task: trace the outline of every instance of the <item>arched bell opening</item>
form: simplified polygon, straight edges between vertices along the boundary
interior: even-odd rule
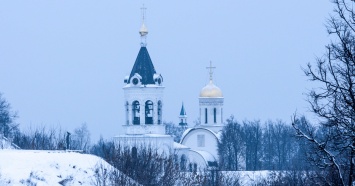
[[[132,117],[133,123],[135,125],[140,125],[140,105],[138,101],[134,101],[132,104],[132,115],[133,119]]]
[[[147,102],[146,100],[145,107],[145,124],[153,124],[153,102],[149,100]]]

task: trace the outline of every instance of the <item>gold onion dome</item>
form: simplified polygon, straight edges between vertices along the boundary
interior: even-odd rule
[[[222,92],[220,88],[213,84],[212,80],[210,80],[209,84],[208,84],[204,87],[202,89],[200,93],[200,97],[214,98],[223,97],[223,96]]]

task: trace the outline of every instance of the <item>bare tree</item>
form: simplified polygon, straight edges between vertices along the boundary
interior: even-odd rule
[[[322,87],[310,91],[308,95],[312,110],[321,120],[320,126],[323,131],[324,136],[318,136],[312,131],[305,131],[300,129],[296,122],[298,118],[294,118],[293,125],[299,137],[307,140],[315,146],[315,151],[320,160],[317,165],[322,168],[328,168],[335,172],[341,185],[352,185],[354,178],[355,132],[355,59],[355,23],[354,0],[332,0],[335,6],[334,10],[335,14],[331,16],[327,23],[327,31],[335,40],[326,46],[326,54],[322,58],[317,58],[315,68],[309,63],[307,67],[304,71],[311,81],[318,82]]]
[[[246,146],[245,152],[246,170],[253,170],[253,171],[261,169],[262,151],[261,145],[262,141],[262,128],[260,122],[261,121],[255,121],[249,122],[251,121],[245,121],[243,126],[244,132],[244,139]]]
[[[35,126],[37,127],[30,126],[25,132],[17,131],[13,136],[13,142],[18,145],[21,149],[42,150],[63,150],[63,146],[60,144],[62,144],[64,140],[64,136],[62,135],[62,131],[60,127],[54,127],[48,128],[45,126]]]
[[[244,157],[245,151],[245,143],[243,137],[243,129],[241,125],[236,121],[235,121],[233,116],[232,116],[227,120],[227,124],[222,131],[219,142],[218,143],[219,165],[222,170],[226,170],[230,171],[241,170],[242,166],[241,163]]]

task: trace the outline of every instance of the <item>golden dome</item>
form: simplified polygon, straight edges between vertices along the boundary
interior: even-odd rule
[[[200,97],[214,98],[223,97],[223,96],[222,92],[220,88],[213,84],[212,80],[210,80],[209,84],[208,84],[204,87],[202,89],[200,93]]]

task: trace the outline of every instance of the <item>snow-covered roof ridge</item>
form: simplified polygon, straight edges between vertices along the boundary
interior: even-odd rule
[[[186,146],[179,143],[174,142],[173,145],[174,149],[190,149],[190,148]]]

